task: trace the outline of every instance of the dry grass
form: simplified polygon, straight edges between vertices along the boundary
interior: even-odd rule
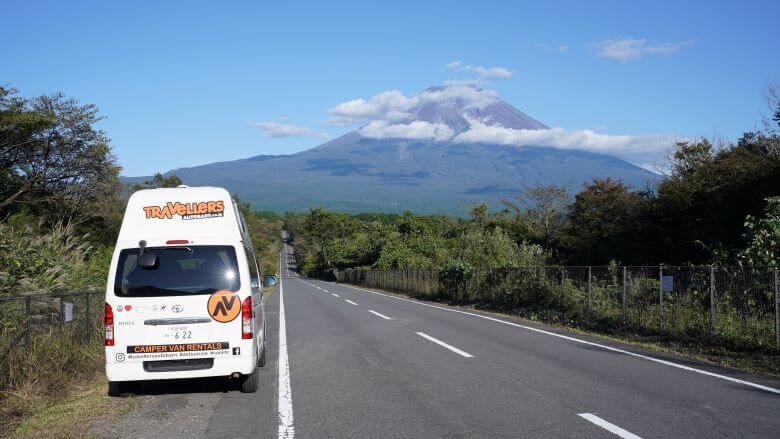
[[[107,381],[101,374],[95,374],[64,387],[60,394],[48,397],[26,391],[18,394],[8,403],[18,406],[24,403],[27,414],[12,425],[12,430],[5,432],[9,438],[83,438],[90,437],[89,429],[97,418],[116,418],[134,407],[136,400],[132,398],[109,398],[106,392]]]
[[[32,336],[29,346],[21,345],[7,354],[2,363],[0,376],[0,419],[5,420],[0,427],[0,435],[9,435],[23,427],[29,432],[33,432],[42,427],[44,437],[57,437],[45,433],[51,423],[55,423],[66,413],[79,411],[78,407],[88,403],[83,396],[86,390],[83,386],[92,384],[102,374],[104,359],[103,348],[95,330],[86,339],[83,331],[75,327],[69,327],[60,331],[56,329]],[[95,411],[87,411],[78,413],[85,416]],[[94,384],[89,390],[95,392]],[[33,424],[28,424],[33,420],[37,421]],[[105,385],[101,391],[105,393]]]

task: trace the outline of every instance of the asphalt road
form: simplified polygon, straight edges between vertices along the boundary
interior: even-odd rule
[[[253,395],[224,390],[226,380],[147,384],[142,390],[140,407],[97,433],[101,436],[140,437],[288,437],[313,438],[426,437],[571,437],[582,438],[627,437],[662,438],[687,437],[780,437],[780,386],[776,380],[731,371],[527,323],[410,300],[357,288],[303,278],[287,277],[267,302],[269,349],[259,391]],[[286,246],[281,274],[294,276],[291,248]]]

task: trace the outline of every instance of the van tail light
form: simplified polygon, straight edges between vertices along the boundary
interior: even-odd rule
[[[253,339],[252,325],[253,315],[252,304],[252,300],[251,296],[245,299],[242,304],[242,339]]]
[[[105,339],[105,346],[115,346],[114,333],[114,320],[112,306],[106,303],[104,310]]]

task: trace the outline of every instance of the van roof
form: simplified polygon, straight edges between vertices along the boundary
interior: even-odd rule
[[[141,240],[146,240],[151,245],[159,245],[159,241],[176,240],[186,240],[193,243],[206,239],[242,240],[243,225],[240,221],[236,206],[230,194],[226,189],[218,187],[178,187],[141,190],[132,194],[129,199],[118,238],[117,244],[128,241],[136,244]]]

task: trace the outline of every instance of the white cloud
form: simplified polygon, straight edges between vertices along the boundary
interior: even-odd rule
[[[337,124],[343,124],[363,120],[381,119],[396,120],[402,120],[410,116],[404,112],[411,107],[410,98],[405,97],[400,91],[394,90],[390,90],[374,95],[371,99],[367,101],[361,98],[345,102],[337,105],[329,110],[329,113],[335,117],[330,120],[330,123]]]
[[[434,124],[424,121],[414,121],[407,124],[395,124],[382,120],[379,120],[371,122],[359,129],[359,133],[363,136],[376,139],[391,138],[444,141],[451,139],[454,133],[452,129],[445,124],[436,123]]]
[[[447,64],[445,68],[449,70],[459,70],[462,66],[462,62],[458,61],[455,61],[448,64]]]
[[[612,39],[593,43],[589,46],[596,51],[599,58],[615,60],[623,62],[641,58],[645,54],[665,54],[677,52],[684,47],[689,46],[693,42],[661,43],[655,44],[649,43],[647,39],[642,38],[640,39]]]
[[[327,111],[332,116],[329,120],[330,124],[340,125],[364,121],[381,120],[395,122],[409,121],[414,116],[409,112],[420,106],[430,102],[438,102],[452,100],[459,102],[464,108],[482,108],[497,101],[497,93],[492,90],[481,89],[470,83],[448,83],[447,87],[434,87],[412,97],[407,97],[397,90],[386,91],[373,96],[368,100],[360,98],[339,104]]]
[[[320,132],[316,132],[306,127],[289,124],[282,124],[275,121],[253,121],[247,123],[250,125],[261,129],[267,137],[315,137],[323,139],[327,139],[331,137],[326,133]]]
[[[457,135],[451,140],[458,142],[490,143],[506,145],[523,146],[542,146],[563,149],[569,149],[582,150],[616,156],[633,163],[651,163],[659,158],[660,154],[674,144],[680,137],[670,133],[662,134],[615,135],[598,133],[591,130],[577,130],[569,131],[559,127],[537,130],[518,130],[505,127],[501,125],[488,125],[482,121],[466,117],[470,124],[470,129]]]
[[[465,65],[458,61],[454,61],[445,66],[446,69],[461,72],[469,72],[477,74],[480,78],[509,78],[513,76],[513,72],[503,67],[489,67],[469,65]]]
[[[458,79],[456,80],[445,80],[443,84],[446,86],[466,86],[481,87],[488,86],[489,83],[481,79]]]

